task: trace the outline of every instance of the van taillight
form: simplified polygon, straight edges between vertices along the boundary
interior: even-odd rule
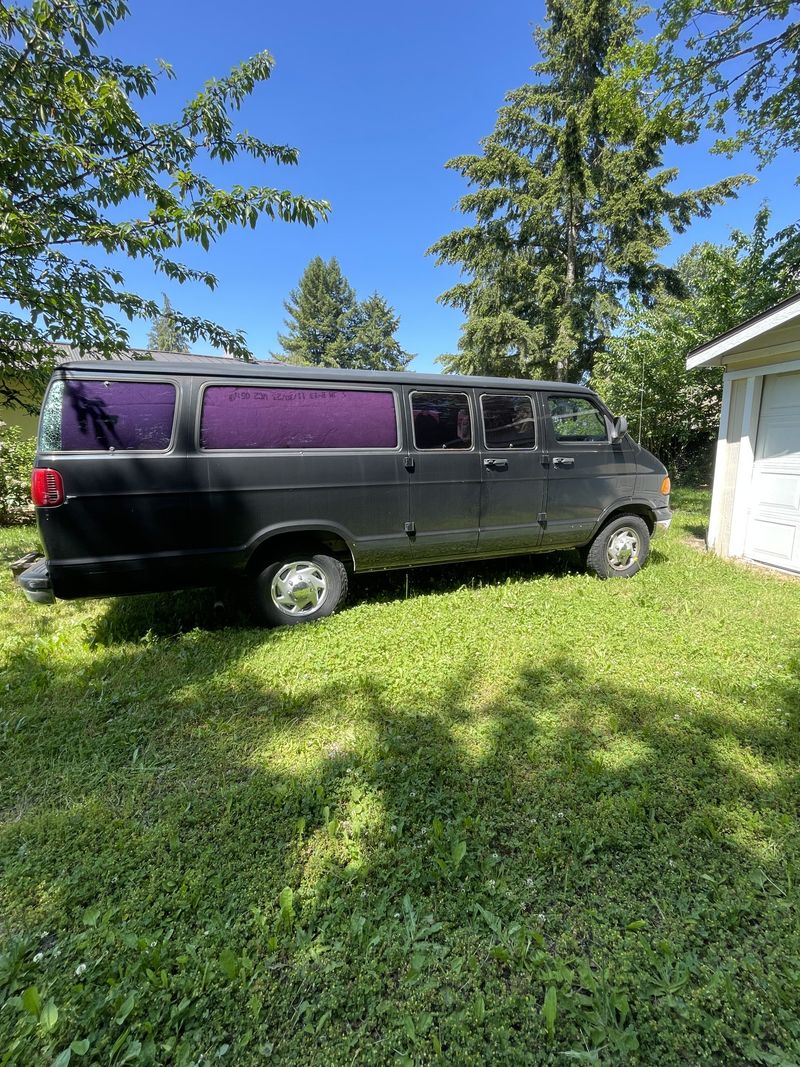
[[[32,471],[31,490],[32,501],[36,507],[50,507],[62,504],[65,499],[62,477],[57,470],[46,468],[37,468]]]

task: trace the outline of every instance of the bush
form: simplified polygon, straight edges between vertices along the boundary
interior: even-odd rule
[[[29,518],[31,513],[30,482],[36,447],[35,439],[31,437],[23,437],[21,428],[0,423],[0,525],[7,525]]]

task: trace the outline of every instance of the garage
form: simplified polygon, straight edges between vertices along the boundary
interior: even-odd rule
[[[708,546],[719,554],[747,559],[792,573],[800,573],[800,296],[796,295],[692,352],[687,359],[687,370],[719,365],[724,368],[722,407],[715,465]]]

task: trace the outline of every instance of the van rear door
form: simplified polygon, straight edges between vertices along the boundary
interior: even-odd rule
[[[186,454],[181,445],[181,396],[178,379],[154,374],[119,372],[111,362],[101,375],[90,370],[59,372],[49,386],[42,411],[37,466],[56,469],[62,478],[67,501],[60,506],[37,508],[37,520],[48,558],[54,593],[63,598],[155,589],[186,582],[191,562],[186,556],[187,522],[193,496],[188,478]]]

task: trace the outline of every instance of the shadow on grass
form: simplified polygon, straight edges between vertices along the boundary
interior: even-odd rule
[[[99,645],[110,645],[121,642],[136,641],[148,635],[152,637],[170,637],[196,630],[215,633],[231,627],[242,628],[253,627],[257,625],[245,597],[235,590],[223,591],[209,588],[110,598],[92,630],[92,643]]]
[[[32,551],[41,552],[41,545],[35,524],[21,524],[17,526],[4,527],[0,532],[2,536],[0,543],[0,563],[4,566]]]
[[[554,552],[415,568],[405,571],[363,574],[356,574],[351,579],[350,604],[393,601],[422,594],[447,594],[462,588],[480,588],[484,586],[501,585],[508,580],[534,580],[543,576],[555,577],[582,572],[580,557],[576,551]]]
[[[227,629],[260,627],[244,587],[217,590],[205,589],[109,599],[107,608],[95,624],[92,637],[94,643],[107,645],[119,642],[136,641],[148,634],[155,636],[173,636],[199,628],[211,632]],[[577,550],[556,552],[435,566],[407,570],[351,575],[348,599],[342,610],[362,604],[393,602],[422,595],[451,593],[463,588],[478,588],[494,585],[500,586],[508,580],[535,580],[542,577],[554,578],[586,572]],[[648,566],[657,566],[669,562],[669,555],[659,547],[651,548]]]
[[[269,683],[248,665],[249,654],[268,642],[276,660],[298,654],[288,631],[218,635],[199,633],[153,647],[101,649],[90,671],[77,678],[30,660],[13,662],[4,679],[12,695],[26,692],[32,671],[41,671],[35,744],[24,735],[5,746],[6,795],[19,799],[3,846],[17,929],[29,911],[65,944],[82,928],[82,909],[96,903],[103,911],[116,975],[144,950],[112,933],[116,927],[156,939],[175,959],[156,983],[133,969],[147,1012],[127,1020],[133,1038],[154,1032],[205,1049],[210,1031],[231,1036],[236,1062],[256,1062],[259,1030],[272,1035],[272,1053],[280,1063],[349,1062],[361,1049],[367,1063],[427,1055],[430,1015],[447,1062],[547,1063],[552,1052],[602,1046],[623,1063],[628,1026],[634,1027],[643,1062],[694,1063],[700,1041],[708,1062],[746,1062],[748,1042],[790,1048],[800,1005],[791,972],[796,951],[796,850],[789,855],[797,788],[799,671],[753,695],[745,686],[688,704],[671,700],[651,677],[620,685],[564,656],[527,664],[511,676],[492,676],[464,659],[438,681],[422,678],[412,697],[370,674],[329,681],[313,672],[285,684],[278,668]],[[101,1057],[121,1030],[97,997],[76,1001],[70,1023],[75,1033],[99,1033],[94,1055]],[[677,1007],[648,978],[660,961],[682,966]],[[556,1045],[549,1043],[539,1007],[550,984],[558,988],[559,1027]],[[603,975],[617,1006],[598,1021],[592,975]],[[252,967],[227,981],[215,961],[230,949]],[[478,996],[491,1007],[491,1027],[475,1026],[465,1008]],[[173,1022],[182,993],[178,973],[194,984],[191,1002]],[[284,885],[296,889],[290,908],[276,903]]]
[[[708,528],[706,524],[687,524],[684,528],[687,533],[692,536],[705,542],[707,537]]]

